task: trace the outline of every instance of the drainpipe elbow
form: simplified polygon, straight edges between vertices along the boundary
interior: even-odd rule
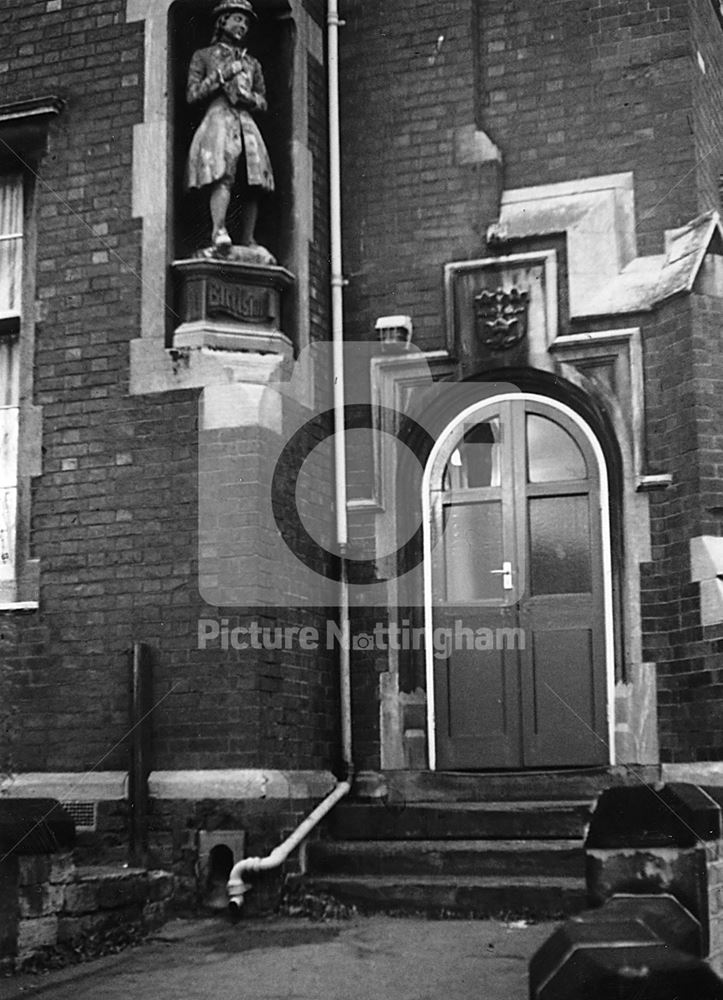
[[[240,910],[243,905],[245,893],[252,887],[243,881],[240,875],[234,876],[232,873],[227,883],[226,888],[230,908]]]

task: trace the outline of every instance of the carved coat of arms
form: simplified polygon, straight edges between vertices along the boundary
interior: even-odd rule
[[[499,288],[495,291],[482,290],[475,298],[475,315],[477,336],[490,351],[505,351],[517,344],[526,336],[528,324],[529,291],[513,288],[507,291]]]

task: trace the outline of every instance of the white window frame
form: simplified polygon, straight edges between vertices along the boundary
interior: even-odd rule
[[[0,309],[0,338],[15,337],[13,365],[17,388],[17,435],[15,547],[12,583],[0,581],[0,612],[33,611],[39,607],[40,562],[31,556],[30,531],[31,480],[42,474],[42,408],[34,404],[34,381],[36,309],[35,265],[37,252],[36,201],[38,188],[32,179],[42,170],[42,161],[47,152],[51,125],[64,107],[64,101],[53,94],[0,105],[0,179],[18,175],[22,187],[22,253],[17,297],[13,309]]]
[[[25,211],[24,180],[21,174],[7,171],[0,174],[0,378],[2,382],[0,386],[0,606],[15,603],[17,595],[19,458],[19,436],[20,416],[19,393],[19,332],[22,320],[25,264]],[[16,256],[5,258],[2,245],[12,241],[17,244]],[[13,218],[6,219],[4,205],[10,202]],[[14,272],[6,281],[3,266]]]

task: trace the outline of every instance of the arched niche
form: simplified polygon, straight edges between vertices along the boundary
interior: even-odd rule
[[[293,86],[296,28],[289,4],[281,3],[254,4],[258,15],[248,35],[248,51],[262,64],[269,111],[254,116],[268,149],[274,172],[276,191],[261,198],[256,237],[258,242],[269,248],[283,266],[290,264],[293,202],[292,180]],[[201,3],[197,0],[176,0],[169,9],[168,31],[169,43],[169,92],[171,131],[172,171],[171,175],[173,215],[171,239],[174,259],[186,259],[210,242],[211,227],[208,206],[208,189],[185,191],[184,176],[188,152],[194,132],[202,120],[206,106],[190,106],[186,100],[188,69],[194,52],[211,44],[215,21],[214,14],[215,4]],[[233,236],[242,199],[235,188],[229,215],[229,230]]]

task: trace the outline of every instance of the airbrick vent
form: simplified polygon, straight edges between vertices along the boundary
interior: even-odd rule
[[[77,830],[95,830],[97,823],[97,803],[93,802],[85,802],[75,801],[73,802],[64,802],[63,807],[72,818],[74,820]]]

